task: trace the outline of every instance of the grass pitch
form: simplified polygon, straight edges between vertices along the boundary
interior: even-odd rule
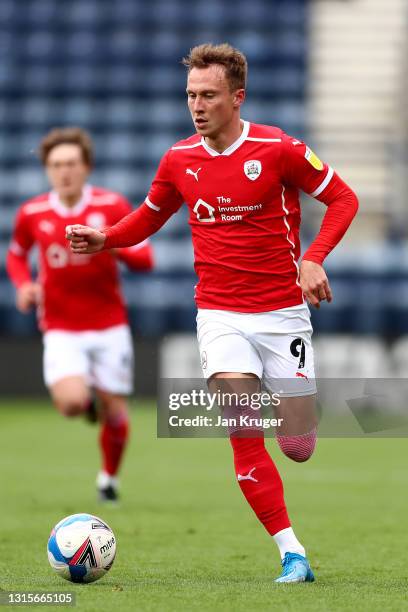
[[[154,403],[135,404],[132,414],[133,435],[122,473],[122,502],[119,508],[102,507],[95,502],[94,479],[98,468],[97,429],[79,420],[64,421],[47,402],[3,401],[0,405],[0,519],[0,589],[16,591],[75,591],[78,611],[114,610],[119,611],[203,611],[302,610],[399,611],[408,608],[408,538],[406,529],[408,477],[406,462],[408,443],[405,439],[381,440],[320,440],[314,457],[305,464],[295,464],[283,457],[273,439],[267,442],[284,480],[288,508],[298,537],[306,546],[318,582],[304,585],[274,585],[273,580],[280,572],[277,549],[246,503],[234,479],[229,442],[221,439],[157,439]],[[112,570],[101,581],[88,585],[74,585],[60,579],[47,564],[46,545],[50,530],[62,517],[79,511],[98,514],[112,526],[118,540],[118,554]]]

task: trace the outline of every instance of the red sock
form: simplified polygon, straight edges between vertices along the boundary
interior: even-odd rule
[[[102,425],[100,433],[100,445],[103,461],[103,470],[108,474],[112,476],[116,475],[118,471],[127,441],[129,432],[129,420],[127,412],[124,411],[113,418],[107,419]]]
[[[263,433],[258,437],[244,438],[231,436],[230,439],[234,454],[234,461],[236,474],[241,490],[260,521],[272,536],[283,529],[290,527],[290,523],[285,505],[282,482],[278,471],[265,447]]]

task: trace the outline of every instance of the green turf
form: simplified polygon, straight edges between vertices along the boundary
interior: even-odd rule
[[[275,585],[272,580],[280,571],[276,547],[247,507],[233,476],[230,447],[225,439],[157,440],[153,405],[139,405],[133,412],[133,436],[122,475],[123,502],[119,508],[100,507],[94,500],[94,479],[98,464],[95,429],[79,420],[65,421],[46,403],[9,402],[0,403],[1,446],[0,451],[0,588],[4,590],[42,591],[73,590],[77,595],[77,609],[85,611],[114,610],[188,611],[193,610],[241,611],[264,610],[371,610],[399,610],[408,609],[408,541],[406,529],[408,477],[406,440],[320,440],[313,460],[299,466],[281,456],[274,441],[268,441],[283,476],[290,514],[299,538],[306,546],[318,581],[311,585]],[[71,585],[53,573],[46,558],[46,544],[50,528],[64,516],[77,512],[98,513],[116,531],[119,552],[110,574],[92,585]]]

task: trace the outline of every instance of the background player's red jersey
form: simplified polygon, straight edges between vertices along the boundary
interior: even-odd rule
[[[299,198],[299,189],[332,205],[321,231],[305,258],[320,263],[344,234],[356,211],[357,200],[352,192],[327,164],[323,164],[304,143],[288,136],[280,128],[245,123],[240,138],[221,154],[209,147],[205,140],[197,134],[173,146],[164,156],[143,207],[113,228],[106,230],[106,247],[134,243],[155,231],[185,200],[189,209],[195,258],[195,267],[199,280],[196,290],[196,302],[199,307],[246,312],[263,312],[293,306],[304,302],[299,280],[298,259],[300,255],[299,229],[301,216]]]
[[[81,200],[72,209],[63,205],[55,192],[49,192],[30,200],[21,206],[17,216],[14,233],[8,254],[7,267],[11,279],[17,287],[32,279],[27,254],[35,243],[39,248],[39,279],[43,288],[43,301],[39,309],[40,325],[42,331],[53,329],[76,331],[104,329],[127,322],[127,315],[119,283],[119,274],[115,255],[108,251],[92,255],[76,255],[71,252],[65,236],[65,228],[68,223],[80,223],[99,228],[116,223],[131,211],[130,203],[121,195],[101,188],[86,185]],[[117,257],[122,260],[131,268],[138,270],[149,270],[152,266],[152,252],[149,243],[143,243],[135,247],[117,251]]]

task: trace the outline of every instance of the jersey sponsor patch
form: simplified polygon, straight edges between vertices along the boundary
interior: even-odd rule
[[[210,205],[200,198],[197,201],[192,211],[196,214],[198,220],[202,222],[215,222],[214,212],[215,208]]]
[[[320,171],[323,169],[324,165],[323,163],[317,156],[310,148],[306,146],[305,155],[306,160],[317,170]]]
[[[262,165],[260,161],[258,160],[249,160],[244,162],[244,170],[245,174],[249,179],[253,181],[257,179],[260,175],[262,170]]]

